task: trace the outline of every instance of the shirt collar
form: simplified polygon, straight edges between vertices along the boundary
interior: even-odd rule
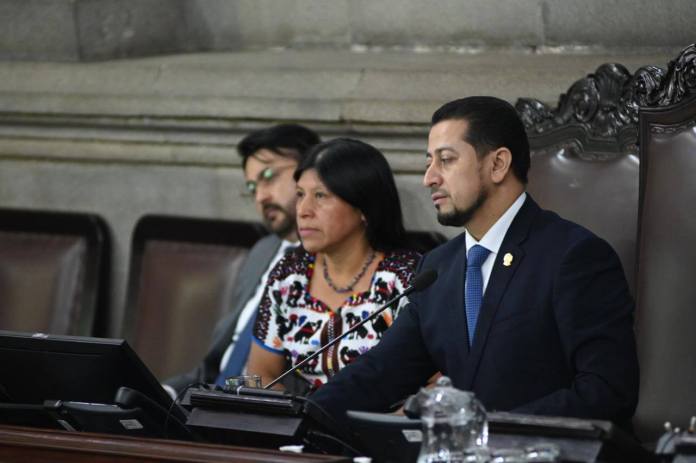
[[[526,192],[522,192],[520,195],[504,213],[484,235],[479,242],[466,230],[466,246],[467,256],[470,248],[477,244],[481,245],[487,249],[493,254],[497,254],[502,244],[504,238],[510,226],[516,215],[522,206],[526,198]]]
[[[280,252],[283,252],[291,248],[296,248],[301,245],[299,241],[294,242],[285,239],[281,239],[281,243],[279,249]]]

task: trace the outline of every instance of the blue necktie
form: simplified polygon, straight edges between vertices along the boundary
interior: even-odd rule
[[[255,318],[256,313],[251,317],[241,331],[226,365],[217,378],[215,383],[223,387],[226,378],[240,375],[247,361],[251,347],[252,337],[252,333],[255,322]]]
[[[467,260],[465,292],[465,305],[468,331],[469,335],[469,346],[473,345],[474,336],[479,313],[482,302],[483,292],[483,279],[481,267],[490,252],[489,250],[479,245],[474,245],[468,252]]]

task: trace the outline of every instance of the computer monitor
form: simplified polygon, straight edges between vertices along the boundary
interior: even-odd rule
[[[70,428],[76,423],[92,429],[82,430],[112,432],[123,428],[124,434],[157,435],[167,424],[165,420],[172,420],[172,427],[186,418],[179,406],[172,406],[172,400],[154,376],[125,341],[126,340],[0,331],[0,422],[15,424]],[[138,392],[134,394],[118,394],[128,399],[119,401],[116,393],[124,387]],[[143,430],[145,424],[150,423],[149,429],[156,422],[155,429]]]

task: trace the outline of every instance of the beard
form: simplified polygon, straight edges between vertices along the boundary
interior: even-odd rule
[[[263,219],[264,223],[269,230],[280,237],[284,238],[291,234],[295,229],[295,220],[294,209],[286,208],[278,204],[268,204],[263,207],[264,214]],[[265,213],[268,211],[276,211],[277,214],[282,216],[274,221],[268,219]]]
[[[481,188],[475,201],[470,206],[463,210],[459,209],[455,206],[453,210],[445,213],[438,211],[437,215],[437,219],[440,224],[446,226],[455,226],[459,227],[464,226],[471,220],[474,215],[481,207],[488,197],[487,189]]]

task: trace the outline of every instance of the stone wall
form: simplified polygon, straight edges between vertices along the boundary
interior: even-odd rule
[[[474,51],[494,47],[512,47],[529,50],[580,49],[628,49],[680,47],[692,41],[696,12],[692,0],[590,0],[579,2],[572,0],[441,0],[433,2],[417,0],[175,0],[3,0],[0,4],[0,59],[58,60],[63,61],[96,60],[197,51],[231,51],[270,48],[390,48],[420,50],[429,49]]]
[[[149,213],[249,220],[257,219],[252,205],[239,197],[243,177],[234,147],[247,131],[281,121],[302,122],[318,130],[325,139],[339,135],[360,138],[384,150],[395,172],[409,230],[438,230],[450,237],[459,231],[437,225],[427,191],[421,185],[429,115],[443,102],[470,94],[492,94],[513,102],[519,97],[533,97],[551,104],[577,80],[606,62],[621,62],[632,71],[645,64],[663,65],[693,39],[690,25],[696,20],[690,0],[654,1],[642,0],[588,1],[577,4],[570,0],[446,0],[428,3],[417,0],[85,0],[1,0],[0,5],[0,207],[93,212],[102,215],[113,230],[111,335],[120,335],[132,230],[138,218]]]
[[[399,52],[302,51],[199,54],[97,63],[54,63],[4,62],[0,67],[0,207],[94,212],[103,216],[111,228],[113,239],[111,315],[112,335],[119,335],[125,298],[131,235],[138,218],[153,213],[200,217],[257,220],[253,206],[239,197],[243,177],[235,150],[236,143],[247,131],[279,121],[297,121],[315,128],[325,139],[340,135],[361,138],[384,151],[395,172],[409,230],[437,230],[451,237],[459,230],[438,226],[426,189],[421,186],[428,120],[434,109],[446,101],[468,94],[494,94],[512,101],[521,96],[531,96],[553,104],[571,83],[607,61],[620,61],[632,70],[646,63],[665,65],[670,55],[588,55],[564,56],[503,52],[472,55],[433,53],[421,55]]]

